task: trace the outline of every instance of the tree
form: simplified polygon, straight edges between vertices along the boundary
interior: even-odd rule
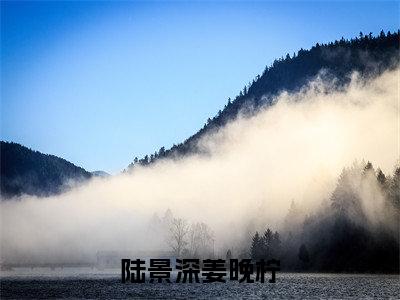
[[[331,205],[334,210],[334,212],[343,217],[349,218],[353,218],[356,216],[363,216],[362,209],[362,200],[358,192],[358,188],[354,182],[360,182],[361,171],[364,177],[365,176],[373,171],[372,163],[368,162],[363,171],[360,165],[355,164],[350,168],[345,168],[340,175],[336,186],[331,196]],[[357,178],[359,180],[354,180]]]
[[[252,239],[252,243],[250,251],[251,252],[251,256],[253,260],[257,260],[261,258],[262,258],[263,250],[263,242],[258,232],[256,232]]]
[[[390,201],[397,211],[398,214],[400,211],[400,166],[397,166],[395,170],[394,174],[390,181],[389,186],[389,192],[388,190],[389,196],[388,195],[389,201]]]
[[[230,260],[231,258],[232,260],[232,253],[230,249],[228,249],[226,255],[226,261],[229,262]]]
[[[383,185],[386,183],[386,177],[385,175],[379,167],[377,170],[377,179],[380,184]]]
[[[374,170],[372,163],[369,161],[368,161],[364,168],[364,171],[367,172],[369,170]]]
[[[263,242],[264,246],[263,253],[264,258],[268,259],[271,258],[271,249],[273,237],[273,233],[268,227],[267,229],[264,233],[263,238]]]
[[[158,154],[159,157],[164,157],[165,155],[165,147],[164,146],[160,148]]]
[[[294,200],[292,200],[291,203],[290,207],[287,214],[284,219],[283,226],[284,231],[286,232],[290,232],[294,233],[298,231],[300,227],[304,220],[304,216],[302,210],[296,204]]]
[[[173,253],[176,257],[180,257],[184,249],[187,245],[188,244],[187,240],[189,231],[189,227],[186,220],[179,218],[173,218],[173,219],[170,225],[169,231],[170,235],[168,240],[168,244],[169,244],[173,251]]]
[[[188,244],[189,250],[191,256],[200,258],[209,255],[213,252],[214,234],[208,225],[204,223],[196,223],[191,225],[188,238],[189,238]]]

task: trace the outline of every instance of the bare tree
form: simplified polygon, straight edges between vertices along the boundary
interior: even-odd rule
[[[189,252],[192,256],[196,257],[200,257],[206,255],[210,255],[213,251],[213,245],[214,239],[212,231],[207,224],[203,223],[196,223],[191,225],[189,235]]]
[[[168,241],[167,241],[169,245],[172,249],[174,253],[175,256],[179,257],[182,253],[182,252],[187,245],[188,244],[187,240],[189,231],[189,227],[186,220],[179,218],[173,218],[170,225],[169,231],[170,235]]]

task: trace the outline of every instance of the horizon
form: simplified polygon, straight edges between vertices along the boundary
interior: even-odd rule
[[[61,157],[89,171],[101,170],[113,174],[125,169],[135,156],[141,157],[154,152],[163,146],[167,148],[184,140],[201,128],[208,118],[213,116],[226,104],[228,97],[234,98],[243,87],[277,58],[320,43],[358,36],[358,32],[378,34],[381,30],[394,32],[399,29],[398,2],[306,3],[199,3],[87,2],[83,3],[69,2],[7,2],[1,2],[1,63],[2,107],[1,132],[2,140],[15,142],[37,151]],[[344,23],[338,27],[337,19]],[[292,29],[302,28],[301,32]]]

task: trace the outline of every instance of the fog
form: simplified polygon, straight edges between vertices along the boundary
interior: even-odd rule
[[[161,217],[168,208],[177,216],[192,222],[206,222],[214,232],[216,253],[224,253],[227,248],[248,237],[248,233],[267,224],[275,229],[281,229],[283,220],[293,199],[303,210],[311,212],[319,208],[335,188],[341,170],[357,161],[368,160],[382,169],[385,174],[391,174],[399,158],[399,69],[386,73],[366,82],[354,74],[348,87],[336,91],[330,82],[325,82],[319,76],[300,92],[293,94],[283,93],[274,99],[275,104],[261,111],[252,117],[239,117],[218,131],[204,137],[198,145],[210,155],[195,155],[177,160],[161,160],[148,167],[135,167],[133,171],[108,178],[97,178],[58,196],[42,198],[24,196],[16,201],[1,201],[1,255],[3,261],[14,261],[21,259],[26,261],[47,262],[60,261],[65,262],[92,259],[99,250],[122,250],[145,251],[168,248],[165,237],[151,230],[149,224],[155,212]],[[364,202],[369,218],[373,221],[378,217],[379,203]]]

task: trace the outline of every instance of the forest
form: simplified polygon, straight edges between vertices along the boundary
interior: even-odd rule
[[[400,195],[400,166],[396,167],[392,175],[386,176],[379,168],[375,169],[371,162],[355,162],[351,167],[344,168],[337,181],[336,187],[325,204],[311,213],[306,213],[301,206],[293,201],[279,229],[274,231],[266,225],[264,230],[249,233],[249,239],[241,241],[241,244],[224,249],[218,253],[214,249],[214,235],[212,230],[206,223],[194,223],[190,225],[185,219],[175,217],[168,209],[162,219],[155,215],[150,223],[153,231],[163,230],[169,249],[173,256],[187,258],[237,258],[241,259],[250,258],[255,261],[262,259],[280,259],[282,271],[317,272],[376,273],[399,273],[399,245]]]
[[[47,196],[63,192],[69,185],[83,181],[92,177],[91,173],[61,158],[51,155],[45,154],[35,151],[16,143],[1,141],[0,148],[1,158],[0,167],[1,165],[0,179],[2,200],[23,194],[41,196]]]
[[[293,202],[285,219],[281,235],[268,229],[263,234],[255,233],[251,243],[251,256],[256,259],[261,256],[281,258],[283,268],[289,270],[327,271],[334,272],[364,272],[399,273],[399,234],[400,206],[400,167],[396,168],[393,175],[387,177],[378,167],[375,171],[373,164],[369,163],[356,163],[352,166],[344,169],[339,178],[335,189],[331,195],[328,202],[318,211],[310,215],[303,215],[300,207]]]
[[[342,38],[326,44],[316,44],[309,50],[300,49],[297,53],[288,54],[274,61],[270,66],[266,66],[263,73],[257,76],[242,89],[234,99],[228,98],[226,105],[213,118],[209,118],[199,131],[181,143],[175,144],[169,149],[162,147],[153,154],[147,155],[141,158],[135,157],[125,171],[132,171],[135,165],[145,166],[153,163],[160,159],[168,158],[172,159],[195,153],[201,153],[202,149],[198,149],[197,144],[201,137],[218,129],[236,118],[239,114],[250,117],[267,106],[273,105],[273,99],[283,91],[291,93],[299,91],[309,81],[322,74],[328,80],[333,81],[338,89],[343,88],[348,84],[352,73],[357,71],[364,79],[372,79],[387,70],[393,69],[399,64],[399,52],[400,36],[399,31],[393,33],[381,31],[376,37],[372,33],[364,34],[360,31],[359,36],[349,40]]]

